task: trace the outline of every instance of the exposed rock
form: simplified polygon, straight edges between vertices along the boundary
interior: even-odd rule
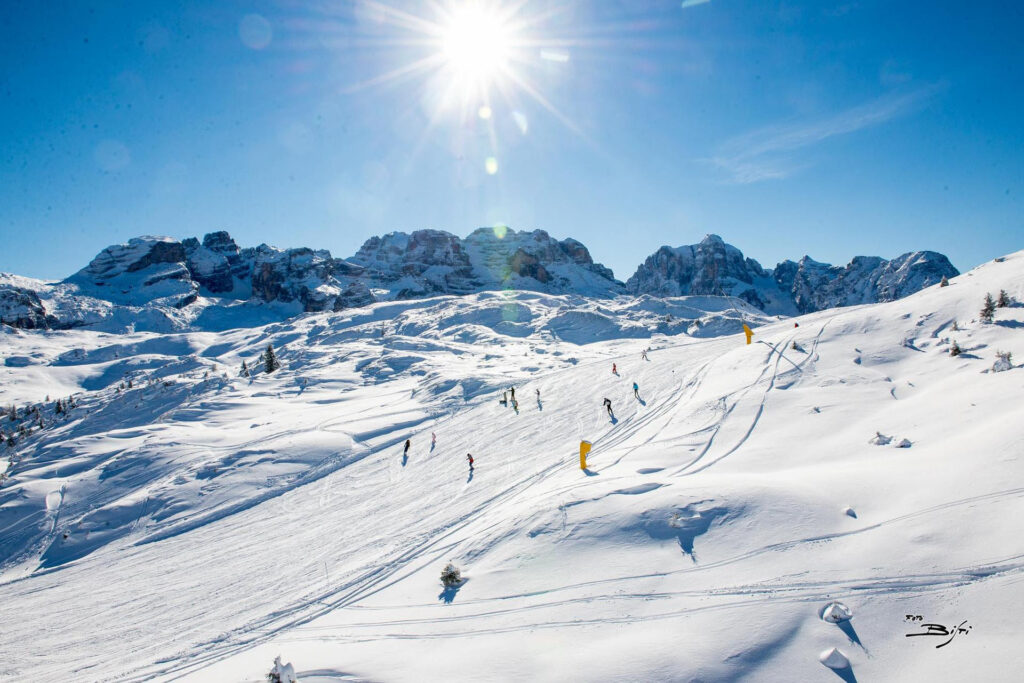
[[[78,285],[83,293],[116,303],[137,306],[155,302],[174,307],[182,307],[196,300],[198,287],[185,263],[186,255],[182,244],[167,237],[146,237],[132,238],[127,244],[109,246],[99,253],[87,266],[66,281]]]
[[[49,329],[60,326],[58,320],[53,316],[48,314],[43,303],[35,292],[21,287],[0,284],[0,323],[23,329]]]
[[[805,255],[799,262],[783,261],[772,270],[767,270],[715,235],[708,235],[701,243],[677,248],[662,247],[644,262],[625,285],[632,294],[648,293],[663,297],[695,294],[726,294],[739,297],[771,314],[807,313],[828,308],[894,300],[906,296],[959,273],[943,255],[928,251],[908,253],[890,261],[877,257],[857,256],[845,267],[821,263]]]

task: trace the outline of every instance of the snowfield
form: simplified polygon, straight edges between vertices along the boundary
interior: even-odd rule
[[[20,437],[6,416],[0,426],[18,442],[0,450],[0,681],[264,681],[279,654],[301,681],[794,681],[1019,680],[1024,590],[1024,368],[1024,306],[999,307],[991,325],[977,320],[986,292],[1024,299],[1024,251],[903,299],[782,319],[770,318],[736,298],[594,299],[519,291],[385,303],[250,328],[113,334],[92,331],[0,332],[0,403],[41,403],[43,428]],[[272,374],[239,375],[270,342],[284,367]],[[463,583],[445,590],[438,577],[448,561],[462,569]],[[1013,352],[1010,370],[993,371],[997,351]],[[593,442],[586,471],[579,468],[579,441]],[[74,393],[76,406],[57,416],[53,403]],[[497,402],[514,385],[519,409]],[[744,345],[743,322],[754,328],[754,344]]]

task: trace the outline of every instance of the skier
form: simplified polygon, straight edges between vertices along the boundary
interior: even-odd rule
[[[613,374],[617,374],[617,370],[616,365],[617,364],[613,363],[612,372]]]
[[[411,445],[411,441],[412,440],[408,439],[405,443],[404,450],[404,457],[407,457],[409,449],[410,449]]]
[[[515,401],[515,391],[514,387],[510,387],[510,394],[513,401]]]
[[[638,385],[635,381],[633,384],[634,396],[639,399],[638,392]]]
[[[539,403],[540,401],[540,391],[538,387],[537,389],[535,389],[536,394],[536,398]]]
[[[519,408],[517,400],[514,398],[512,398],[512,405],[517,414],[518,414]]]
[[[436,444],[436,433],[432,432],[432,439],[431,443],[432,449]]]
[[[474,467],[474,459],[472,455],[468,453],[467,454],[467,460],[471,471]]]
[[[641,357],[643,361],[644,360],[648,360],[647,355],[647,351],[643,349]]]
[[[610,417],[613,414],[612,409],[612,407],[610,399],[606,398],[605,397],[603,403]]]

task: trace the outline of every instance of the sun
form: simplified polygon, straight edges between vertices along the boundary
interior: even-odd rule
[[[442,28],[440,45],[447,69],[457,78],[463,81],[464,85],[484,87],[501,76],[508,67],[515,38],[513,28],[494,6],[476,4],[458,6],[447,18]]]

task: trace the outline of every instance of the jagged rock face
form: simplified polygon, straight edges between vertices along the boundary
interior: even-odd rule
[[[607,295],[623,293],[622,284],[615,280],[611,270],[593,261],[586,247],[575,239],[556,240],[543,230],[517,232],[506,228],[478,228],[466,238],[465,244],[478,279],[485,288],[508,287],[554,293],[576,293]]]
[[[187,255],[187,265],[194,279],[211,294],[225,294],[233,291],[235,287],[235,278],[246,279],[250,276],[251,263],[242,258],[240,250],[237,245],[227,232],[219,231],[205,235],[201,246],[196,238],[188,238],[181,243]]]
[[[775,268],[774,277],[782,290],[790,293],[798,311],[804,313],[835,307],[889,301],[904,297],[940,281],[944,277],[954,277],[960,273],[944,255],[934,252],[925,251],[908,253],[890,261],[875,257],[857,256],[845,268],[817,262],[806,256],[797,263],[785,260]]]
[[[763,310],[768,307],[769,299],[754,283],[766,278],[766,273],[759,263],[751,259],[745,259],[739,249],[725,243],[718,235],[708,235],[698,244],[672,248],[665,245],[647,259],[626,283],[627,290],[634,294],[651,294],[660,296],[713,295],[729,295],[741,298]]]
[[[463,240],[445,231],[425,230],[409,233],[394,233],[369,239],[350,261],[366,268],[370,286],[392,290],[396,299],[437,294],[461,294],[507,287],[558,293],[574,291],[608,293],[620,293],[622,285],[615,281],[610,270],[594,263],[585,247],[576,240],[557,241],[543,231],[519,232],[508,229],[480,228]]]
[[[198,287],[186,265],[185,249],[181,243],[167,238],[149,236],[130,239],[128,244],[109,246],[97,255],[88,266],[69,278],[68,282],[79,285],[85,293],[117,303],[132,305],[143,305],[154,302],[180,308],[196,301]]]
[[[480,285],[474,277],[472,266],[459,237],[446,232],[435,230],[419,230],[410,234],[395,232],[367,240],[350,262],[365,269],[368,281],[373,287],[396,289],[398,299],[441,293],[464,294],[474,291]]]
[[[0,285],[0,323],[23,329],[49,329],[60,326],[57,320],[54,316],[48,314],[43,303],[35,292],[20,287]]]
[[[763,269],[757,261],[744,257],[738,249],[725,243],[717,235],[708,235],[701,243],[677,248],[663,247],[647,259],[626,283],[627,290],[634,294],[652,294],[658,296],[676,296],[696,294],[729,295],[741,298],[770,314],[806,313],[833,307],[893,300],[910,294],[940,281],[943,276],[952,277],[959,274],[945,256],[932,252],[914,252],[889,261],[877,257],[857,256],[845,267],[816,262],[807,255],[798,262],[784,261],[772,270]]]

